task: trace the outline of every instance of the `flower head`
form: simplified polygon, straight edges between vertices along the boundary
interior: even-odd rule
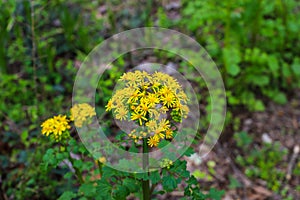
[[[122,87],[118,87],[112,97],[108,102],[106,106],[106,111],[112,111],[116,119],[120,120],[133,121],[141,127],[145,127],[141,130],[141,134],[136,133],[139,131],[133,131],[128,135],[135,142],[137,142],[145,137],[148,137],[148,144],[150,147],[154,147],[158,146],[159,142],[164,139],[172,139],[174,134],[172,127],[176,123],[181,122],[181,119],[187,117],[189,110],[187,104],[188,99],[180,85],[174,78],[167,74],[161,72],[157,72],[150,74],[144,71],[135,71],[123,74],[119,80]]]
[[[43,122],[41,126],[42,127],[42,131],[41,131],[43,135],[49,136],[56,140],[57,141],[59,141],[65,138],[69,137],[69,133],[67,130],[71,128],[70,124],[69,126],[69,121],[66,116],[67,115],[60,115],[56,116],[52,117],[54,118],[50,118]]]
[[[95,108],[86,103],[81,103],[83,104],[76,104],[70,109],[71,115],[71,117],[70,117],[73,122],[74,119],[74,123],[76,127],[82,127],[84,123],[90,119],[94,116],[96,115]],[[107,110],[113,109],[112,108],[112,102],[107,105]]]

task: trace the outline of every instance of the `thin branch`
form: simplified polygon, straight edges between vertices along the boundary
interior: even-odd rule
[[[37,76],[36,55],[37,51],[36,53],[35,29],[35,21],[34,0],[32,0],[30,1],[31,13],[31,33],[32,49],[31,53],[32,57],[33,74],[34,81],[35,85],[34,83],[35,98],[34,102],[36,107],[37,115],[38,113],[38,104],[37,106],[38,100],[38,95],[37,84],[38,86],[37,80]]]
[[[288,165],[286,179],[289,181],[291,179],[292,175],[293,167],[295,164],[297,158],[300,151],[300,147],[297,145],[296,145],[293,150],[293,155],[291,157],[290,161]]]

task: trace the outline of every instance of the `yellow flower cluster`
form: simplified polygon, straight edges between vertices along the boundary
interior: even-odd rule
[[[42,128],[42,134],[53,137],[56,141],[59,141],[63,139],[64,138],[69,137],[69,133],[65,134],[65,131],[71,128],[69,124],[69,120],[67,119],[66,115],[60,115],[56,116],[52,117],[54,118],[50,118],[43,122],[41,126]]]
[[[42,128],[42,133],[43,135],[52,137],[55,141],[60,141],[69,137],[70,135],[68,131],[71,127],[69,124],[72,121],[74,121],[75,126],[80,127],[93,116],[96,115],[95,110],[95,109],[86,103],[82,103],[84,104],[77,104],[73,107],[70,109],[71,115],[69,119],[68,119],[66,115],[60,115],[50,118],[43,122],[41,126]]]
[[[84,123],[92,117],[96,115],[95,108],[86,103],[81,103],[83,104],[77,104],[73,106],[70,110],[71,114],[71,117],[70,117],[73,122],[74,119],[74,123],[76,127],[82,127]]]
[[[180,122],[182,118],[186,118],[189,111],[187,104],[188,99],[179,83],[173,78],[167,74],[157,72],[150,74],[144,71],[126,72],[120,79],[120,88],[117,88],[114,94],[107,104],[106,107],[106,111],[113,111],[115,118],[119,120],[134,121],[140,126],[146,127],[146,130],[140,131],[133,130],[129,135],[136,143],[144,137],[148,137],[148,144],[150,147],[157,146],[162,139],[173,139],[173,129],[170,120],[176,122]],[[172,117],[169,121],[167,116]]]

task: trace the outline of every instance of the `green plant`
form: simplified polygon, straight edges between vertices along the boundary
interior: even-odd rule
[[[70,109],[71,116],[61,115],[55,116],[46,120],[42,125],[42,133],[51,139],[53,147],[48,149],[43,158],[43,162],[40,167],[46,174],[60,166],[71,170],[63,177],[69,179],[72,184],[79,184],[78,189],[68,190],[61,193],[60,199],[85,198],[89,199],[93,198],[98,199],[126,199],[126,197],[133,194],[137,197],[148,199],[155,195],[170,192],[176,189],[179,183],[184,181],[187,186],[184,191],[185,196],[189,196],[193,199],[220,199],[223,193],[212,188],[206,195],[200,192],[197,179],[186,170],[186,161],[179,159],[174,162],[167,158],[157,161],[153,161],[144,155],[143,160],[143,169],[149,172],[140,172],[132,173],[119,171],[111,168],[105,165],[106,157],[94,158],[80,142],[78,145],[71,128],[71,123],[73,120],[76,127],[81,127],[90,123],[91,117],[95,115],[95,109],[87,104],[78,104]],[[140,149],[145,153],[149,152],[150,148],[156,147],[161,148],[169,143],[176,133],[176,123],[180,123],[182,117],[186,115],[189,110],[185,105],[187,100],[185,95],[176,81],[168,75],[158,72],[151,75],[144,72],[135,71],[124,74],[121,78],[125,85],[121,84],[107,104],[107,110],[112,110],[116,118],[120,120],[131,120],[140,126],[143,124],[147,126],[149,130],[135,129],[128,135],[121,132],[115,137],[115,143],[119,145],[132,141],[130,151],[136,152]],[[161,119],[160,114],[153,110],[153,115],[151,115],[151,107],[157,104],[161,104],[164,108],[163,112],[169,112],[170,119]],[[160,170],[150,168],[154,164],[158,162]],[[190,155],[193,151],[190,147],[183,155]],[[162,190],[155,190],[158,184],[162,184]],[[129,163],[120,161],[120,164],[128,165]],[[76,177],[77,181],[72,178]]]
[[[242,132],[242,133],[234,135],[238,146],[242,148],[246,155],[238,155],[236,158],[236,162],[243,167],[245,167],[244,173],[250,178],[260,178],[266,181],[268,187],[274,191],[279,193],[281,184],[284,178],[285,174],[282,170],[276,167],[283,162],[284,157],[287,153],[286,149],[281,150],[280,143],[266,144],[260,149],[255,148],[251,148],[252,143],[252,139],[246,132]]]

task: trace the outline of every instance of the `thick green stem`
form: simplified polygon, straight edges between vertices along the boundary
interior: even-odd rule
[[[143,169],[146,171],[148,171],[149,161],[148,147],[147,142],[147,138],[144,138],[143,141]],[[149,180],[143,180],[142,182],[143,196],[143,200],[150,200],[150,185]],[[145,172],[148,173],[148,177],[149,176],[149,172]]]

